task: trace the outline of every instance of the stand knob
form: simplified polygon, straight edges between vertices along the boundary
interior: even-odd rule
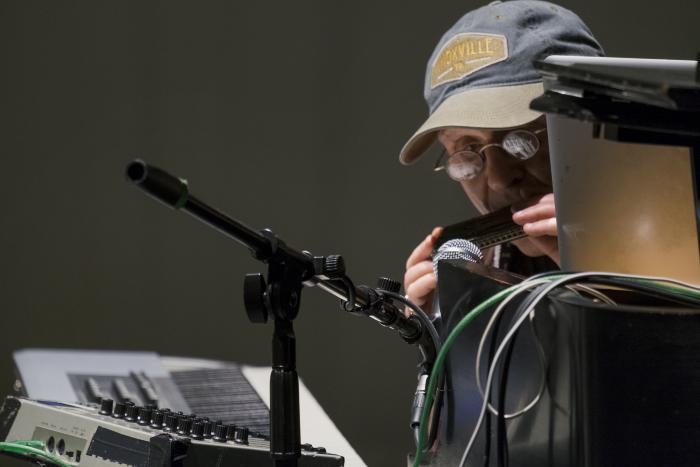
[[[327,276],[329,279],[333,279],[340,278],[344,276],[346,271],[344,260],[342,256],[338,255],[330,255],[325,257],[323,267],[323,275]]]
[[[395,293],[399,293],[401,289],[401,283],[393,279],[386,277],[380,277],[377,282],[377,288],[389,291]]]
[[[253,323],[267,323],[268,311],[265,302],[265,298],[266,284],[263,275],[259,273],[246,274],[244,281],[244,304],[249,320]]]

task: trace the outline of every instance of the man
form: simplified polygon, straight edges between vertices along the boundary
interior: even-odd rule
[[[486,263],[528,275],[556,268],[559,263],[555,210],[550,169],[545,119],[543,115],[529,109],[530,101],[544,93],[541,78],[532,63],[551,55],[603,55],[602,49],[584,23],[572,12],[554,4],[535,0],[495,1],[465,15],[441,38],[428,63],[423,92],[431,114],[400,151],[400,162],[406,165],[412,164],[437,140],[445,149],[435,169],[444,168],[448,175],[460,184],[475,207],[483,214],[508,206],[513,210],[513,221],[522,226],[528,236],[502,248],[497,247],[485,252]],[[436,282],[430,257],[441,229],[436,227],[415,249],[407,260],[404,287],[409,298],[424,308],[430,307]]]

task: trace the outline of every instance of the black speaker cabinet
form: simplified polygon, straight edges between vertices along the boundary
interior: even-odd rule
[[[534,319],[522,327],[515,343],[507,384],[506,412],[512,412],[525,405],[539,394],[539,402],[525,414],[507,421],[509,465],[513,467],[700,466],[700,309],[648,293],[625,292],[612,288],[604,292],[618,304],[606,305],[565,290],[556,292],[538,306]],[[475,361],[478,343],[494,308],[476,318],[460,336],[448,356],[445,391],[440,395],[442,408],[435,448],[425,465],[458,465],[476,422],[483,400],[477,389],[475,377]],[[520,278],[485,266],[455,261],[442,262],[439,271],[439,328],[443,339],[474,306],[506,287],[518,282]],[[482,467],[484,463],[486,433],[483,426],[466,465]],[[505,312],[501,322],[499,339],[505,334],[514,313],[516,303]],[[491,465],[495,465],[496,417],[491,416]],[[486,379],[486,360],[484,356],[481,367],[482,381]]]

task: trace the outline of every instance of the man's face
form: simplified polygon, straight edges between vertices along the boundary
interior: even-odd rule
[[[518,160],[499,147],[489,147],[484,152],[485,159],[483,170],[473,178],[460,182],[463,189],[476,208],[483,214],[511,205],[521,205],[533,199],[552,192],[552,185],[546,131],[538,135],[540,142],[540,149],[536,155],[525,161]],[[503,136],[510,130],[489,130],[452,127],[441,130],[438,134],[438,139],[445,148],[448,154],[453,154],[471,145],[480,146],[491,143],[500,143]],[[525,255],[536,256],[540,254],[539,249],[526,238],[515,243]],[[521,127],[532,131],[543,129],[546,125],[543,117]]]

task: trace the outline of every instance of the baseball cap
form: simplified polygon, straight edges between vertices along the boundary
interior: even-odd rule
[[[400,163],[407,165],[414,163],[436,139],[437,131],[446,127],[462,127],[492,129],[516,127],[531,122],[542,114],[529,109],[530,101],[543,94],[542,79],[533,66],[533,62],[551,55],[568,55],[601,56],[604,52],[589,29],[576,14],[558,5],[538,0],[511,0],[494,2],[465,14],[442,37],[431,56],[426,71],[424,93],[430,113],[428,118],[406,143],[400,153]]]

